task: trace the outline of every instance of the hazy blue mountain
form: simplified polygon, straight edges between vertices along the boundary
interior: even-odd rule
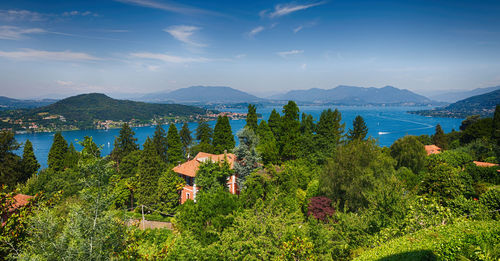
[[[433,101],[421,95],[417,94],[405,89],[399,89],[391,86],[387,86],[380,88],[368,87],[342,86],[338,86],[331,89],[322,89],[314,88],[306,90],[296,90],[290,91],[284,94],[275,95],[270,98],[281,100],[292,100],[306,102],[328,103],[329,102],[351,104],[431,104]]]
[[[452,103],[461,100],[474,96],[479,95],[486,93],[487,93],[500,89],[500,85],[498,86],[489,87],[483,88],[477,88],[472,90],[462,91],[451,91],[433,95],[428,97],[434,100]]]
[[[224,104],[231,103],[254,102],[259,102],[264,100],[248,93],[228,87],[220,86],[194,86],[178,89],[170,92],[156,93],[149,94],[142,97],[138,100],[153,102],[167,103],[171,102],[194,104]]]
[[[484,94],[478,95],[464,99],[449,105],[445,107],[441,107],[430,110],[426,110],[413,112],[414,113],[426,116],[445,117],[464,118],[471,115],[479,115],[483,116],[488,117],[492,116],[495,110],[496,105],[500,105],[500,89]]]
[[[0,96],[0,109],[15,109],[30,108],[34,108],[48,105],[53,103],[57,101],[58,100],[53,99],[31,100],[24,100],[11,98],[3,96]]]

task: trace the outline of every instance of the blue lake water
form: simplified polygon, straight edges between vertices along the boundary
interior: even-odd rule
[[[445,132],[449,132],[453,129],[458,130],[463,119],[441,118],[435,118],[416,115],[405,113],[410,110],[427,109],[429,108],[403,107],[353,107],[342,106],[337,107],[342,114],[342,120],[346,125],[346,131],[352,126],[352,122],[357,115],[361,115],[364,119],[369,129],[368,135],[378,139],[380,146],[390,146],[394,141],[403,136],[410,135],[433,134],[435,130],[435,126],[439,123]],[[102,156],[108,155],[112,151],[115,138],[119,133],[119,129],[113,129],[109,130],[90,130],[68,131],[61,133],[68,142],[73,142],[77,150],[81,150],[81,146],[77,143],[87,136],[92,136],[94,140],[98,145],[102,145]],[[28,138],[33,144],[35,154],[42,167],[46,167],[48,153],[53,140],[54,133],[36,133],[32,134],[16,134],[16,140],[23,144]],[[153,135],[155,130],[155,126],[150,126],[146,127],[139,127],[133,128],[134,132],[139,144],[143,144],[147,137]],[[300,106],[301,111],[312,115],[317,120],[323,110],[330,108],[334,109],[336,107],[316,106]],[[257,109],[257,113],[261,114],[266,121],[274,108],[281,113],[282,107],[266,107]],[[245,120],[233,120],[230,122],[234,135],[247,124]],[[189,128],[194,132],[198,124],[193,122],[188,124]],[[241,110],[231,110],[234,112],[246,112],[246,108]],[[214,128],[215,121],[212,121],[208,123]],[[182,124],[177,124],[177,127],[180,131]],[[18,150],[18,154],[22,154],[22,147]],[[169,126],[164,126],[166,132]]]

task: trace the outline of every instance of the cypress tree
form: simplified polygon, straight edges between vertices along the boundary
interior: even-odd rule
[[[218,154],[222,153],[226,150],[230,152],[232,151],[235,145],[234,136],[233,136],[228,116],[219,116],[216,124],[214,130],[213,142],[214,152]]]
[[[437,124],[436,126],[435,133],[432,138],[433,143],[437,146],[444,150],[447,148],[448,142],[447,138],[445,134],[440,125],[441,124]]]
[[[348,132],[347,136],[349,140],[356,140],[354,139],[364,140],[368,132],[368,129],[364,120],[360,115],[358,115],[353,122],[353,128],[348,130]]]
[[[20,182],[24,182],[28,179],[34,174],[35,174],[40,167],[40,165],[37,160],[35,156],[32,144],[30,140],[26,140],[23,151],[22,161],[21,163],[23,170],[23,174],[20,178],[19,180]]]
[[[289,160],[297,158],[300,144],[299,146],[300,132],[299,109],[295,102],[289,100],[288,104],[283,107],[284,116],[282,117],[280,129],[280,135],[278,141],[280,150],[280,154],[283,161]]]
[[[256,149],[262,159],[264,164],[277,164],[279,161],[279,152],[276,140],[273,134],[266,121],[262,120],[259,125],[257,132],[258,140],[258,144]]]
[[[277,141],[278,139],[279,141],[279,133],[281,122],[281,117],[279,113],[274,109],[273,109],[268,120],[268,125],[269,127],[273,133]]]
[[[141,158],[139,162],[138,169],[138,180],[137,189],[135,194],[139,203],[152,207],[156,205],[158,197],[157,196],[158,182],[161,174],[165,169],[164,163],[156,152],[156,149],[151,138],[148,137],[145,142],[143,146],[143,150],[141,154]]]
[[[496,105],[496,107],[493,118],[493,126],[492,130],[493,130],[492,136],[493,140],[497,142],[497,146],[498,144],[500,147],[500,105]]]
[[[189,148],[192,142],[192,139],[191,132],[189,129],[187,122],[186,121],[183,125],[179,134],[180,134],[180,138],[182,143],[184,154],[186,158],[189,153]]]
[[[20,172],[19,167],[22,159],[13,152],[18,149],[19,145],[16,141],[13,132],[9,131],[0,131],[0,184],[4,184],[10,187],[15,186],[18,181]]]
[[[246,119],[246,127],[248,127],[253,130],[252,131],[256,132],[257,131],[258,123],[258,119],[256,111],[256,106],[252,104],[249,104],[248,107],[248,111]]]
[[[341,124],[341,113],[336,109],[333,111],[330,109],[322,111],[320,118],[316,126],[316,141],[315,143],[318,150],[325,156],[330,156],[334,151],[343,136],[345,124]]]
[[[64,170],[65,166],[67,165],[66,163],[68,151],[68,146],[67,142],[62,135],[61,132],[56,132],[54,136],[53,143],[50,149],[48,156],[48,167],[56,171],[60,171]]]
[[[68,151],[66,155],[65,166],[65,167],[72,168],[76,167],[78,164],[79,157],[79,153],[76,150],[72,142],[71,141],[69,148],[68,146]]]
[[[139,149],[139,147],[136,143],[138,139],[134,137],[135,133],[129,126],[127,123],[124,123],[118,137],[116,137],[113,150],[111,153],[111,158],[119,164],[123,158],[131,152]]]
[[[155,131],[153,138],[153,143],[155,147],[155,150],[162,160],[167,161],[167,139],[165,131],[162,126],[158,124]]]
[[[182,145],[180,137],[177,130],[176,126],[172,123],[169,127],[167,137],[167,155],[168,161],[172,164],[178,164],[179,161],[182,162],[184,158],[183,156]]]
[[[196,130],[196,138],[199,142],[199,143],[196,147],[197,152],[201,151],[209,153],[213,152],[212,139],[213,132],[207,122],[202,120],[203,121],[200,121]]]
[[[313,116],[305,113],[302,113],[302,120],[300,126],[300,138],[299,145],[300,143],[299,152],[299,156],[302,157],[309,157],[313,154],[315,150],[314,137],[314,131],[315,127],[314,120]]]

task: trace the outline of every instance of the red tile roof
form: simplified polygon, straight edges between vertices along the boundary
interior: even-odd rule
[[[14,197],[15,202],[13,204],[9,210],[9,212],[10,212],[27,204],[28,204],[28,202],[33,196],[26,195],[22,194],[16,194]]]
[[[211,160],[213,162],[219,162],[223,161],[226,156],[231,168],[233,168],[234,163],[236,159],[235,155],[230,153],[226,154],[221,154],[217,155],[203,152],[199,152],[195,157],[195,158],[173,168],[173,171],[177,173],[191,177],[195,177],[199,167],[199,165],[207,160]]]
[[[426,145],[424,146],[427,153],[427,155],[436,154],[437,154],[441,152],[441,148],[435,145]]]
[[[482,167],[490,167],[499,166],[498,164],[485,162],[475,161],[472,162],[477,166]]]

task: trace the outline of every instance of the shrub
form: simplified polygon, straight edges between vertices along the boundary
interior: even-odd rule
[[[331,201],[329,198],[320,196],[321,197],[314,197],[310,198],[310,201],[308,207],[308,214],[309,216],[313,215],[315,218],[323,221],[327,221],[334,213],[335,211],[333,207],[331,205]]]

